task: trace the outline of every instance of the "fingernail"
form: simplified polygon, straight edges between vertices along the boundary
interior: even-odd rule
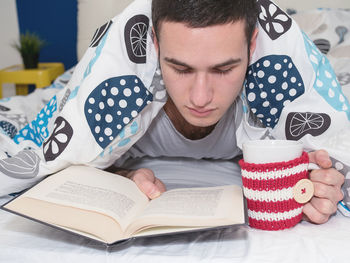
[[[158,191],[156,190],[151,193],[150,194],[150,198],[153,199],[154,199],[160,196],[162,194]]]
[[[332,163],[330,159],[326,157],[325,157],[321,159],[323,160],[322,161],[325,167],[326,168],[332,166]]]

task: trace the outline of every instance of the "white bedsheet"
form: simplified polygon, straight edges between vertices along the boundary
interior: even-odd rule
[[[350,256],[350,220],[338,213],[325,224],[321,225],[314,225],[307,222],[302,222],[293,228],[288,230],[273,232],[252,229],[247,226],[197,233],[191,233],[169,236],[138,239],[109,248],[95,242],[75,236],[0,210],[0,262],[24,262],[28,263],[41,262],[125,262],[129,263],[136,262],[170,262],[293,262],[315,262],[319,263],[328,262],[349,262]],[[158,176],[166,183],[168,188],[180,187],[185,185],[190,186],[219,185],[232,183],[241,184],[237,166],[231,162],[219,162],[179,160],[147,160],[131,164],[135,167],[140,166],[152,168]],[[1,198],[0,203],[6,202],[10,198]]]

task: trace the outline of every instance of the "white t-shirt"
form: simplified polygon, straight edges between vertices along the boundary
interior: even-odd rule
[[[241,120],[242,116],[241,108],[235,101],[219,121],[211,133],[201,139],[195,140],[188,139],[178,132],[163,109],[160,110],[159,114],[155,117],[150,126],[142,138],[137,141],[120,159],[116,161],[115,165],[121,167],[124,162],[129,158],[152,157],[186,157],[196,159],[215,159],[228,160],[242,154],[236,143],[236,129]]]

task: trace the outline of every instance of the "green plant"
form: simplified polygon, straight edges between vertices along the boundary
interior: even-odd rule
[[[27,31],[25,34],[21,34],[19,42],[17,42],[13,43],[13,47],[17,50],[19,51],[23,61],[24,67],[27,69],[32,68],[36,68],[38,67],[38,63],[40,51],[42,47],[46,45],[46,42],[40,38],[37,34],[33,33]]]

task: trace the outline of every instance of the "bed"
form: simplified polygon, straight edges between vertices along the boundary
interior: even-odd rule
[[[252,229],[246,226],[198,233],[175,235],[153,238],[137,239],[111,247],[106,247],[98,243],[69,234],[2,211],[0,211],[0,245],[1,251],[0,256],[1,262],[135,262],[279,262],[349,262],[350,252],[348,248],[350,240],[350,220],[338,213],[327,223],[323,225],[315,225],[305,222],[300,223],[292,229],[272,232]],[[239,169],[230,162],[216,162],[181,160],[138,160],[132,167],[140,167],[145,166],[153,169],[158,176],[166,182],[168,188],[187,186],[220,185],[230,183],[240,184]],[[189,180],[189,175],[196,174],[196,180]],[[211,179],[214,174],[217,180],[214,184]],[[10,198],[3,198],[0,202],[4,202]],[[233,172],[238,176],[232,176]]]
[[[98,243],[62,232],[0,210],[0,262],[70,262],[76,260],[80,262],[234,262],[348,262],[350,257],[350,219],[342,215],[339,211],[324,225],[315,225],[304,221],[291,229],[273,232],[253,229],[246,226],[235,227],[219,230],[151,238],[139,238],[111,247],[106,247]],[[288,11],[324,54],[326,54],[334,68],[345,95],[350,99],[350,10],[334,9],[338,7],[350,8],[350,3],[346,1],[308,1],[309,6],[304,5],[302,1],[293,1],[293,6],[287,1],[277,1],[281,7]],[[158,177],[164,181],[168,188],[232,184],[241,184],[239,167],[233,161],[215,161],[165,158],[161,159],[143,158],[128,163],[129,168],[146,167],[153,169]],[[78,56],[81,57],[89,42],[94,30],[121,10],[131,1],[105,1],[105,8],[97,7],[95,1],[79,0]],[[21,104],[21,110],[27,112],[27,119],[31,119],[62,85],[66,83],[71,76],[72,70],[69,70],[45,90],[38,90],[27,97],[17,99],[16,103]],[[0,204],[7,202],[12,196],[3,196],[0,200]],[[29,100],[38,107],[34,109],[25,106]],[[13,106],[9,99],[5,105]],[[194,179],[190,179],[192,175],[196,175]]]

